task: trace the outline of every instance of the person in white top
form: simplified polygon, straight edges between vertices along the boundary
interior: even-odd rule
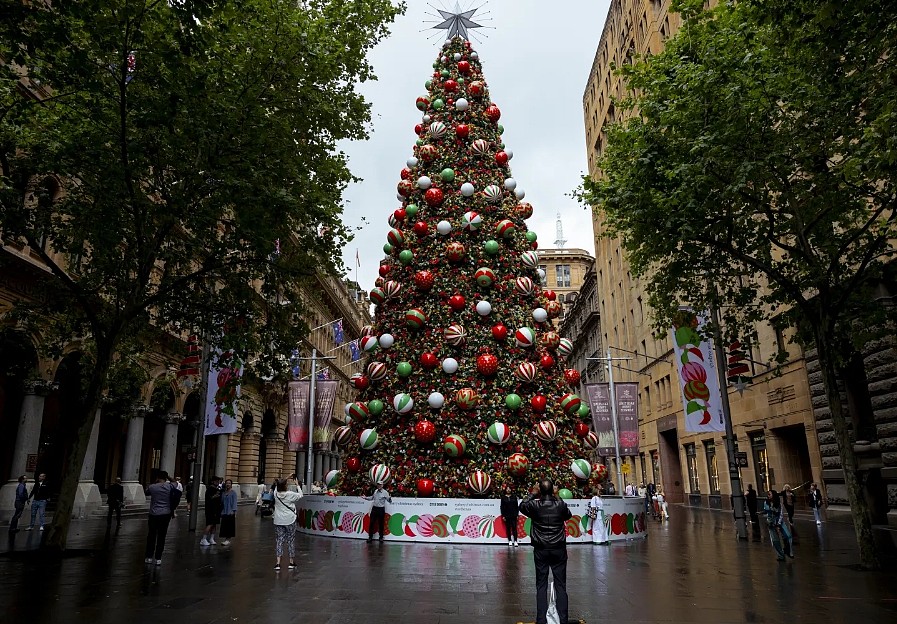
[[[608,531],[605,522],[604,506],[600,495],[600,491],[596,491],[595,496],[590,500],[588,514],[591,520],[592,530],[592,538],[593,544],[608,544],[609,540]]]
[[[661,520],[669,520],[668,509],[668,504],[665,499],[662,489],[658,488],[656,497],[658,505],[661,511]]]
[[[268,491],[267,486],[264,482],[258,484],[257,494],[256,501],[256,516],[260,513],[261,506],[264,494]]]
[[[275,480],[273,520],[275,531],[275,551],[276,561],[275,570],[280,571],[284,547],[286,544],[289,557],[289,569],[295,569],[295,539],[296,523],[298,515],[297,504],[302,497],[302,493],[289,490],[286,479]]]
[[[636,491],[634,487],[631,483],[628,483],[625,488],[625,496],[630,497],[636,496],[635,495]]]

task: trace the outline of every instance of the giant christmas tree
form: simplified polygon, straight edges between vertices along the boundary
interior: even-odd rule
[[[591,469],[587,459],[598,440],[586,423],[587,409],[569,387],[578,383],[580,373],[563,365],[573,345],[559,336],[550,322],[562,311],[554,293],[541,287],[536,238],[524,222],[534,211],[510,173],[511,152],[503,146],[499,107],[492,103],[477,54],[468,40],[456,36],[444,44],[426,86],[428,93],[416,100],[424,118],[415,128],[418,139],[397,186],[402,205],[388,217],[390,228],[377,284],[369,295],[376,308],[375,325],[366,329],[359,343],[367,358],[364,371],[352,379],[360,391],[357,402],[346,407],[352,422],[336,431],[336,441],[344,450],[345,468],[332,485],[342,494],[358,494],[378,480],[391,481],[392,494],[459,497],[482,496],[510,481],[518,492],[544,476],[576,495],[587,484]]]

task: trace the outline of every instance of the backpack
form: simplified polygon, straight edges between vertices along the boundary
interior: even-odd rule
[[[182,491],[176,487],[172,486],[170,488],[169,501],[172,512],[177,508],[180,502],[182,495]]]

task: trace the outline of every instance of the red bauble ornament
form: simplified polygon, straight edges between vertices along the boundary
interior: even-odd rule
[[[394,211],[393,215],[397,221],[403,221],[406,217],[406,210],[403,208],[399,208]]]
[[[426,162],[432,161],[438,156],[439,152],[438,148],[435,145],[429,144],[420,147],[419,153],[421,158]]]
[[[468,124],[458,124],[455,128],[455,132],[457,137],[462,138],[468,138],[470,130]]]
[[[547,370],[551,368],[555,365],[555,361],[553,357],[548,354],[543,354],[540,359],[540,364],[543,369]]]
[[[495,122],[499,120],[501,116],[501,112],[499,108],[494,104],[490,104],[485,111],[485,115],[490,121]]]
[[[474,81],[469,84],[467,90],[468,94],[474,97],[478,97],[483,95],[485,91],[485,86],[483,82],[479,81]]]
[[[439,365],[439,361],[437,357],[432,353],[428,352],[424,352],[420,357],[420,362],[423,367],[427,369],[434,369]]]
[[[566,369],[564,372],[564,378],[568,385],[573,386],[577,385],[579,382],[581,377],[579,372],[575,369]]]
[[[465,252],[465,246],[459,242],[451,242],[446,245],[446,256],[449,261],[454,262],[460,261],[464,258]]]
[[[422,270],[415,273],[414,280],[415,286],[422,291],[429,291],[433,286],[435,282],[435,276],[430,270]]]
[[[477,369],[483,376],[491,376],[497,374],[498,364],[498,358],[491,354],[484,354],[477,357]]]
[[[580,422],[575,424],[574,431],[578,437],[583,438],[587,436],[589,431],[589,426],[585,423]]]
[[[458,62],[458,70],[460,74],[466,75],[470,74],[471,70],[471,66],[469,62],[464,60]]]
[[[406,167],[401,170],[400,175],[401,179],[410,179],[412,173],[410,169]]]
[[[452,310],[457,312],[463,310],[466,302],[465,298],[461,295],[457,294],[449,298],[448,303]]]
[[[433,480],[426,478],[422,478],[417,480],[416,485],[418,495],[422,497],[428,497],[432,495],[435,488],[435,484]]]
[[[433,206],[437,206],[441,204],[444,200],[444,196],[443,192],[440,188],[432,187],[425,192],[425,199],[428,205]]]
[[[428,443],[433,441],[436,436],[436,428],[434,424],[427,420],[421,420],[415,424],[414,431],[415,439],[421,443]]]
[[[553,290],[549,289],[543,289],[542,292],[546,299],[550,301],[555,301],[557,296],[555,292]]]
[[[416,124],[414,128],[414,130],[415,134],[420,135],[421,135],[424,130],[422,124]],[[407,179],[404,175],[402,179]]]
[[[428,226],[426,222],[422,221],[419,221],[414,224],[413,229],[414,232],[417,236],[422,237],[426,236],[428,233]]]
[[[495,154],[495,160],[498,164],[503,166],[507,164],[509,160],[508,154],[504,151],[500,151]]]
[[[535,395],[530,401],[532,409],[536,412],[541,413],[545,412],[547,405],[547,398],[543,395]]]
[[[384,264],[379,267],[378,271],[380,276],[385,278],[386,277],[387,277],[391,269],[390,265]]]
[[[446,92],[454,92],[458,90],[459,83],[452,79],[448,79],[443,83],[443,87]]]
[[[362,391],[366,389],[370,386],[370,378],[363,374],[356,377],[354,375],[352,379],[353,385],[357,390]]]
[[[397,189],[398,193],[404,197],[406,197],[411,194],[414,190],[414,184],[409,180],[401,180],[397,185]]]
[[[508,331],[507,327],[502,324],[496,324],[491,328],[492,335],[495,340],[502,341],[506,339],[508,335]]]
[[[347,468],[350,472],[358,472],[361,468],[361,460],[357,457],[350,457],[346,460],[345,464]]]

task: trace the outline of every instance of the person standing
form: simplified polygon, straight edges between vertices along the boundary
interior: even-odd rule
[[[46,474],[41,473],[33,486],[28,498],[32,500],[31,518],[29,526],[24,530],[29,531],[33,530],[35,522],[36,516],[39,518],[39,530],[43,532],[45,521],[45,512],[49,497],[49,487],[46,480]]]
[[[186,484],[184,494],[186,497],[186,501],[188,514],[192,514],[192,501],[193,481],[192,477],[188,477],[188,480]]]
[[[160,566],[167,532],[171,518],[171,491],[175,488],[167,472],[160,471],[155,482],[147,488],[146,493],[150,500],[148,519],[148,531],[145,552],[145,563]]]
[[[259,515],[261,509],[262,501],[264,496],[268,491],[266,484],[260,480],[257,486],[256,509],[255,514]]]
[[[115,513],[117,518],[117,528],[121,528],[121,516],[124,499],[124,492],[121,478],[117,477],[107,490],[107,503],[108,507],[107,516],[107,529],[111,527],[113,513]]]
[[[518,538],[518,528],[519,506],[518,498],[513,492],[511,485],[506,485],[500,500],[500,513],[504,521],[507,530],[508,542],[508,546],[519,547]]]
[[[203,536],[200,542],[201,546],[213,545],[217,543],[214,536],[217,526],[221,522],[222,502],[221,491],[219,487],[220,481],[220,477],[214,476],[207,487],[205,497],[205,527]]]
[[[228,479],[224,483],[224,489],[221,497],[222,501],[221,524],[220,535],[223,539],[222,544],[225,546],[229,545],[232,538],[235,537],[235,518],[238,500],[236,491],[232,490],[232,480]]]
[[[181,482],[181,478],[176,475],[173,484],[176,489],[181,492],[180,498],[183,498],[184,492],[184,487]],[[172,518],[176,517],[176,508],[172,508]],[[189,514],[189,509],[188,512]]]
[[[596,491],[596,493],[591,499],[588,505],[587,514],[591,521],[592,533],[592,540],[593,544],[608,544],[609,540],[608,531],[605,522],[604,506],[603,501],[600,496],[600,491]]]
[[[746,493],[745,494],[745,499],[751,523],[756,526],[759,526],[758,509],[758,500],[757,493],[754,489],[752,484],[748,484]]]
[[[787,524],[784,520],[784,514],[778,492],[770,490],[767,494],[764,504],[764,511],[768,528],[771,543],[777,555],[777,560],[784,562],[786,555],[794,559],[793,549],[791,541],[791,535]]]
[[[568,597],[566,589],[566,566],[567,562],[566,539],[566,521],[571,518],[572,514],[564,501],[554,497],[554,486],[552,480],[544,479],[538,484],[538,489],[521,503],[520,512],[531,519],[531,542],[534,548],[534,559],[537,595],[536,599],[537,607],[536,624],[546,624],[548,607],[548,572],[551,568],[556,596],[556,604],[560,623],[568,622]]]
[[[823,500],[821,492],[818,488],[816,483],[812,483],[808,495],[808,503],[813,512],[817,526],[822,524],[822,514]]]
[[[631,497],[635,496],[636,491],[632,483],[627,483],[627,484],[624,490],[626,498],[627,497]]]
[[[374,533],[379,531],[379,542],[384,541],[385,525],[385,507],[387,503],[392,503],[390,493],[383,488],[383,482],[378,482],[376,489],[371,496],[362,496],[363,499],[373,502],[370,513],[369,536],[367,541],[372,542]]]
[[[669,519],[668,510],[668,504],[665,499],[665,496],[661,487],[657,489],[656,498],[658,507],[661,521]]]
[[[273,522],[275,530],[275,554],[276,558],[275,571],[280,571],[284,548],[286,544],[289,558],[289,569],[295,569],[295,536],[297,516],[297,505],[302,496],[302,491],[291,491],[288,487],[286,480],[276,480],[274,484],[274,501]]]
[[[781,499],[784,510],[787,515],[789,526],[793,531],[793,518],[795,506],[795,496],[790,484],[785,484],[781,495]]]
[[[18,477],[18,481],[15,492],[14,505],[14,513],[10,521],[9,528],[9,533],[14,534],[18,532],[18,522],[23,513],[29,497],[26,484],[26,476],[22,475]]]

